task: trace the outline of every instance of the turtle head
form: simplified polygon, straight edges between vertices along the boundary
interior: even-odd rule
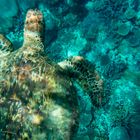
[[[44,29],[43,30],[44,26],[43,16],[41,12],[41,11],[34,9],[36,10],[31,10],[33,9],[29,10],[28,11],[26,15],[26,18],[24,28],[24,42],[26,43],[30,42],[28,43],[35,42],[42,42],[43,33]]]

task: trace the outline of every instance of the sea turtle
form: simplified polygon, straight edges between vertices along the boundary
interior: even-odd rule
[[[44,48],[43,42],[44,26],[43,16],[41,12],[37,9],[33,10],[32,9],[27,12],[24,28],[24,39],[23,46],[17,50],[13,50],[11,42],[2,35],[0,35],[0,44],[1,48],[0,53],[0,139],[5,140],[25,140],[29,139],[36,140],[40,139],[45,140],[71,140],[78,127],[79,114],[79,110],[78,106],[77,99],[76,89],[73,83],[76,81],[91,98],[93,104],[97,105],[97,106],[101,104],[103,86],[103,82],[96,71],[94,67],[86,60],[80,56],[71,57],[64,61],[57,64],[48,58],[45,53]]]

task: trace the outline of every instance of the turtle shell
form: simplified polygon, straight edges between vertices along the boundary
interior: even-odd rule
[[[63,69],[58,65],[50,60],[45,54],[43,48],[43,44],[41,41],[42,31],[42,23],[41,18],[43,17],[39,11],[35,10],[36,11],[30,10],[27,14],[25,26],[26,28],[24,32],[24,41],[23,46],[19,49],[15,51],[7,53],[2,57],[4,57],[0,64],[0,139],[9,140],[25,140],[30,139],[36,140],[40,139],[45,140],[49,139],[54,140],[68,140],[72,138],[75,131],[78,125],[78,115],[77,100],[74,88],[69,77]],[[27,22],[29,17],[33,22]],[[5,51],[1,50],[1,53],[5,53]],[[28,24],[30,27],[29,29]]]

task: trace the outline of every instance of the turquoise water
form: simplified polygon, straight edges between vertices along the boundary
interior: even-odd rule
[[[0,34],[2,34],[12,42],[15,51],[22,47],[24,39],[24,25],[27,11],[30,9],[39,9],[42,13],[44,17],[44,28],[43,41],[46,54],[50,59],[56,63],[61,62],[73,56],[81,56],[87,60],[93,65],[103,81],[104,96],[99,99],[99,105],[92,101],[84,89],[80,85],[75,85],[77,93],[79,112],[80,112],[78,129],[73,139],[78,140],[140,140],[140,84],[140,0],[0,0]],[[0,140],[11,139],[8,137],[3,137],[4,125],[2,121],[3,111],[0,111]],[[53,140],[53,138],[47,138],[42,136],[42,139]],[[20,137],[12,138],[13,140],[17,139]],[[34,138],[30,137],[30,139],[38,139]]]

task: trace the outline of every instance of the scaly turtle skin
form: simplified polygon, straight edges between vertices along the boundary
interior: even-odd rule
[[[0,35],[0,44],[1,48],[0,53],[0,116],[0,139],[5,140],[36,140],[40,139],[45,140],[68,140],[72,139],[73,135],[76,130],[78,126],[78,106],[77,102],[76,91],[72,83],[72,78],[75,77],[77,78],[79,83],[87,92],[93,99],[93,95],[97,94],[95,90],[96,89],[100,92],[95,100],[96,100],[98,105],[98,98],[101,97],[102,85],[102,81],[99,77],[95,70],[88,69],[87,62],[83,58],[79,56],[71,58],[61,63],[57,64],[50,60],[46,55],[44,51],[43,38],[43,16],[41,12],[37,10],[29,10],[26,17],[24,29],[24,41],[23,46],[19,49],[13,52],[12,44],[2,35]],[[90,87],[92,91],[87,91]],[[93,89],[96,94],[92,94]],[[68,75],[71,73],[71,76]],[[70,73],[67,71],[71,71]]]

